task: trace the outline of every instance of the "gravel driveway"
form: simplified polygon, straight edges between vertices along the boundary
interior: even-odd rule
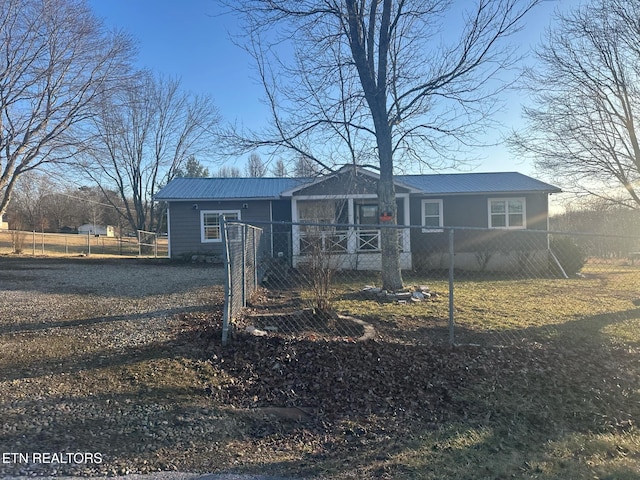
[[[226,418],[216,414],[205,397],[198,378],[199,353],[187,341],[192,319],[219,320],[223,272],[220,267],[130,259],[68,259],[0,257],[0,440],[0,476],[37,475],[118,475],[180,469],[188,471],[196,465],[190,458],[202,449],[197,444],[225,427]],[[34,461],[36,452],[100,453],[102,462],[60,463]],[[211,471],[206,463],[199,462],[197,472]],[[194,435],[194,422],[198,424],[198,435]]]
[[[133,260],[71,260],[35,259],[26,260],[0,259],[0,333],[32,331],[57,329],[79,325],[94,325],[86,333],[92,336],[86,340],[99,344],[106,342],[125,348],[160,340],[167,332],[167,321],[178,313],[198,309],[220,298],[223,269],[191,265],[181,265]],[[100,328],[99,323],[106,323],[105,328]]]

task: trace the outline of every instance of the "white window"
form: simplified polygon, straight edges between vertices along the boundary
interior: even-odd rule
[[[443,222],[443,201],[439,199],[437,200],[422,200],[422,225],[423,227],[422,232],[426,233],[431,232],[442,232]]]
[[[499,199],[489,199],[489,228],[495,228],[520,229],[526,228],[526,203],[524,198],[503,198]]]
[[[201,243],[217,242],[221,242],[221,237],[220,224],[221,216],[224,216],[226,220],[240,220],[240,211],[201,211]]]

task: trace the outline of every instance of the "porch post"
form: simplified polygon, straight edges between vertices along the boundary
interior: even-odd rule
[[[350,226],[348,230],[347,241],[347,252],[351,254],[356,253],[357,249],[357,239],[356,237],[357,233],[353,225],[355,224],[355,215],[354,198],[347,198],[348,208],[348,222]]]
[[[299,221],[298,216],[297,201],[293,196],[291,200],[292,216],[292,223],[293,221],[292,230],[292,263],[293,267],[297,267],[297,261],[300,254],[300,246],[299,231],[300,233],[299,225],[295,224]]]
[[[408,195],[403,198],[404,206],[404,215],[403,224],[410,227],[410,199]],[[403,231],[403,252],[411,252],[411,247],[410,242],[411,232],[410,228],[404,228]]]

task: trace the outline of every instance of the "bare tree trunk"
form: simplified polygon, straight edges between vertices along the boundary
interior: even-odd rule
[[[380,216],[381,232],[382,274],[382,288],[392,292],[403,288],[403,282],[401,272],[399,247],[397,229],[392,227],[385,228],[384,225],[398,225],[397,208],[393,171],[393,161],[391,137],[391,127],[384,122],[376,130],[380,164],[380,176],[378,184],[378,207]],[[375,126],[378,127],[378,121]]]

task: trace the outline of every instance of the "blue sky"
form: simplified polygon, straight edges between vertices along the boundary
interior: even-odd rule
[[[183,87],[196,93],[206,93],[212,96],[225,121],[237,121],[253,127],[264,124],[268,119],[267,111],[261,100],[262,90],[253,77],[251,58],[229,40],[229,33],[239,33],[230,15],[224,15],[214,0],[187,0],[180,2],[173,0],[89,0],[89,4],[98,17],[102,18],[109,27],[122,29],[133,35],[139,50],[138,65],[181,79]],[[549,24],[552,12],[558,6],[562,8],[576,4],[578,0],[547,1],[531,13],[526,22],[524,30],[515,37],[524,51],[539,42],[545,29]],[[514,158],[504,146],[484,148],[473,171],[520,171],[527,174],[536,174],[529,162]],[[499,120],[507,126],[520,124],[521,101],[519,96],[512,94],[505,109],[499,116]],[[487,139],[499,138],[499,132],[487,132]]]

